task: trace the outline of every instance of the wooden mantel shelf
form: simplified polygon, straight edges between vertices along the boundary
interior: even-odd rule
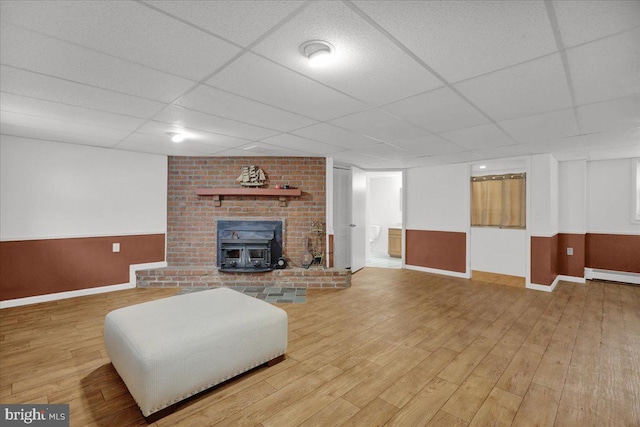
[[[302,191],[299,189],[285,189],[263,188],[203,188],[195,190],[198,196],[213,196],[215,202],[215,206],[221,206],[221,196],[263,196],[278,197],[281,206],[286,206],[286,197],[298,197],[302,195]]]

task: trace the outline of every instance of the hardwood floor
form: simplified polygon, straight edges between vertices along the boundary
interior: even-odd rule
[[[598,282],[584,284],[560,283],[553,294],[405,270],[368,268],[355,274],[350,290],[309,290],[306,304],[280,304],[289,313],[289,346],[286,360],[272,367],[257,369],[180,404],[176,412],[152,424],[156,426],[378,426],[640,426],[640,287]],[[5,403],[69,403],[72,426],[126,426],[147,425],[106,355],[101,334],[104,317],[112,309],[176,294],[176,289],[136,289],[0,310],[0,402]]]

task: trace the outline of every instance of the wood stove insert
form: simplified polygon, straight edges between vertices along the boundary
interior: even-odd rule
[[[274,270],[276,261],[282,256],[282,221],[245,220],[241,221],[223,220],[217,222],[217,266],[219,271],[236,273],[251,272],[266,272]]]

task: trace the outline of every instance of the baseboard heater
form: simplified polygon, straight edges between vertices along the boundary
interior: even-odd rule
[[[640,284],[640,273],[623,272],[599,269],[585,268],[585,279],[589,280],[596,279],[619,282],[625,283]]]

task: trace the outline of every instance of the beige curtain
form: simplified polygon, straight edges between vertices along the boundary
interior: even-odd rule
[[[472,178],[471,187],[471,220],[472,226],[492,226],[524,228],[526,224],[525,214],[526,210],[526,174],[520,174],[492,175]]]

